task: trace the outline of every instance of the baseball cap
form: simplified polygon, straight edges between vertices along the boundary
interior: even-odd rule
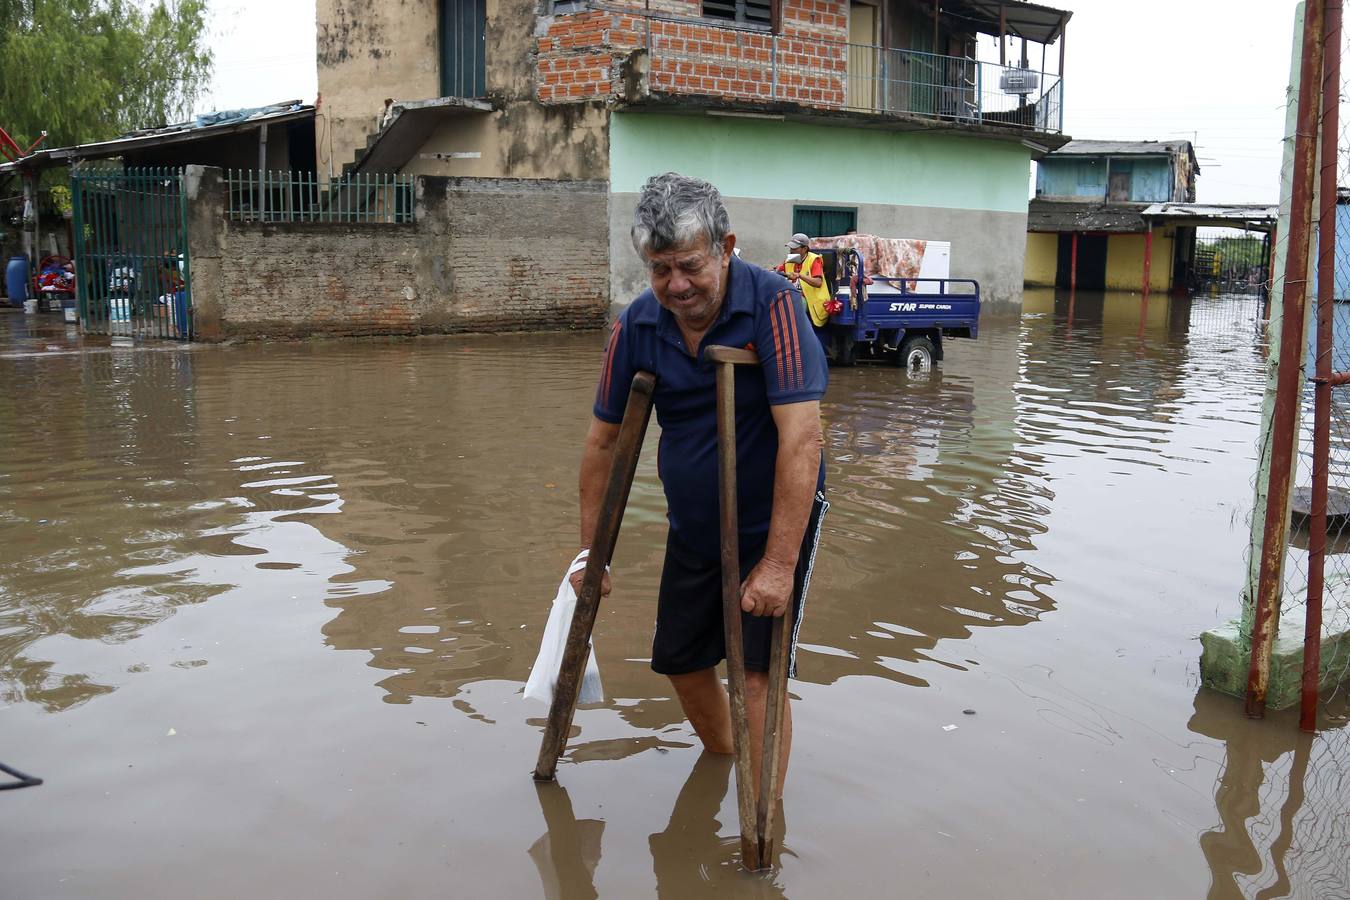
[[[809,246],[809,237],[804,233],[794,233],[789,242],[784,245],[789,248],[800,246]]]

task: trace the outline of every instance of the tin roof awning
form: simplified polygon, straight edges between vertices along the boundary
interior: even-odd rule
[[[963,21],[975,31],[997,37],[1002,33],[1043,44],[1052,44],[1061,37],[1072,12],[1026,2],[987,0],[942,0],[940,8],[942,15]]]
[[[315,115],[314,107],[294,100],[286,103],[244,110],[207,114],[192,121],[159,128],[134,131],[110,140],[66,147],[43,149],[9,163],[0,164],[0,175],[11,174],[24,170],[35,171],[84,161],[114,158],[128,153],[173,145],[214,139],[226,135],[257,130],[264,125],[273,125],[313,119]]]
[[[1224,205],[1193,203],[1167,202],[1150,205],[1140,213],[1143,220],[1201,227],[1235,227],[1268,232],[1275,226],[1278,216],[1278,206],[1266,204],[1228,204]]]
[[[392,119],[368,140],[367,148],[350,168],[350,172],[398,172],[413,158],[440,125],[451,119],[491,113],[495,108],[488,102],[456,97],[446,97],[395,104],[392,108]]]

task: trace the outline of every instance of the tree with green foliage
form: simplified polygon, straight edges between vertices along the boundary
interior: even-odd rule
[[[211,52],[205,45],[207,0],[0,0],[0,125],[24,148],[47,130],[46,146],[64,146],[109,139],[132,129],[161,126],[186,119],[210,80]]]

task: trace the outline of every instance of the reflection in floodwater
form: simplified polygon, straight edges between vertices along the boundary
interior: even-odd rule
[[[1214,792],[1219,824],[1202,834],[1198,842],[1213,875],[1208,897],[1213,900],[1299,896],[1322,898],[1350,896],[1350,751],[1343,731],[1331,730],[1313,736],[1299,732],[1288,715],[1269,722],[1235,718],[1227,700],[1202,690],[1195,699],[1195,712],[1189,723],[1190,730],[1223,742],[1224,758]],[[1326,811],[1320,815],[1308,815],[1306,806]]]
[[[162,558],[165,544],[193,532],[192,514],[158,518],[146,514],[179,493],[197,449],[193,354],[180,352],[140,354],[124,350],[66,356],[58,379],[38,350],[49,345],[40,333],[25,331],[12,342],[4,364],[4,382],[10,389],[0,391],[0,441],[7,461],[0,471],[0,537],[9,560],[23,567],[0,566],[0,702],[35,702],[52,711],[69,709],[116,687],[93,673],[65,671],[35,648],[70,641],[126,642],[182,605],[205,601],[220,591],[195,586],[178,589],[143,574],[137,564]],[[24,473],[25,451],[35,444],[45,449],[41,474]]]
[[[740,864],[740,839],[734,807],[726,836],[719,816],[728,796],[733,756],[701,752],[675,800],[665,829],[648,837],[657,896],[663,900],[736,897],[772,900],[785,897],[776,873],[746,874]],[[601,857],[605,822],[596,819],[576,820],[567,790],[556,783],[535,785],[547,830],[527,851],[539,871],[544,896],[553,900],[590,900],[598,896],[594,876]],[[780,804],[775,821],[775,841],[781,856],[792,857],[790,846],[782,846],[786,831]]]
[[[592,819],[577,821],[566,789],[557,783],[537,783],[536,788],[547,831],[529,848],[528,853],[538,869],[543,887],[543,896],[549,900],[594,900],[598,895],[594,886],[594,874],[600,860],[605,822]]]
[[[648,837],[656,883],[656,895],[663,900],[726,897],[731,890],[739,897],[772,899],[785,897],[775,872],[753,875],[745,872],[740,865],[739,819],[733,809],[728,837],[721,836],[720,810],[727,797],[734,758],[730,755],[705,753],[700,754],[677,797],[665,829]],[[785,830],[782,806],[780,801],[775,817],[773,842],[781,856],[791,856],[791,848],[783,845]]]

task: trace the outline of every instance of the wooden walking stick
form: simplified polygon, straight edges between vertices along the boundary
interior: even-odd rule
[[[571,623],[550,711],[534,773],[535,781],[554,781],[558,759],[565,750],[600,600],[603,577],[613,553],[651,412],[656,378],[650,373],[640,370],[633,379],[615,448],[608,480],[602,499],[580,591]]]
[[[717,397],[722,581],[727,667],[737,775],[737,790],[743,865],[753,872],[772,865],[772,823],[774,814],[785,709],[789,638],[793,611],[791,601],[784,616],[773,621],[769,687],[765,717],[758,803],[756,802],[745,699],[746,681],[741,614],[737,498],[734,365],[758,365],[759,359],[753,351],[712,345],[705,350],[705,356],[717,364]]]

